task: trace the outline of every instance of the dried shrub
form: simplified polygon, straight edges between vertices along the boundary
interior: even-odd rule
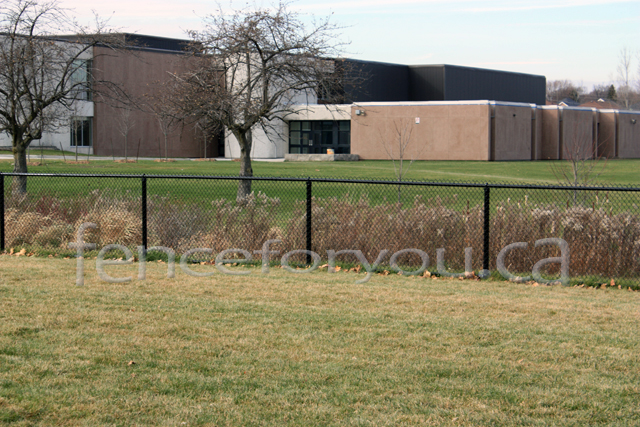
[[[436,263],[436,249],[444,247],[446,266],[455,272],[464,270],[464,249],[471,246],[474,250],[473,269],[482,269],[484,212],[481,204],[460,209],[458,200],[437,197],[426,200],[417,195],[412,205],[407,207],[397,203],[374,204],[366,195],[353,199],[348,194],[342,197],[312,198],[312,250],[324,257],[327,250],[359,249],[372,262],[384,248],[392,252],[410,248],[422,249],[429,254],[432,268]],[[560,256],[557,246],[534,247],[536,240],[558,236],[568,242],[571,253],[571,276],[597,275],[612,277],[637,277],[640,273],[640,218],[636,211],[614,213],[609,200],[594,199],[591,207],[528,203],[527,196],[521,201],[508,200],[497,203],[491,215],[490,269],[494,270],[498,253],[507,245],[516,242],[528,242],[527,250],[514,250],[506,258],[506,266],[514,273],[529,274],[535,262],[543,258]],[[306,202],[299,200],[286,221],[277,220],[283,209],[279,199],[253,193],[239,205],[234,201],[222,199],[206,203],[186,203],[169,197],[151,196],[148,200],[148,241],[150,246],[168,246],[180,253],[192,248],[206,247],[218,252],[232,247],[255,251],[268,239],[282,239],[281,252],[306,248]],[[141,198],[131,194],[97,190],[85,196],[69,199],[59,199],[49,196],[8,198],[5,214],[7,247],[34,245],[50,247],[64,247],[75,238],[75,233],[82,222],[95,222],[98,230],[87,230],[86,240],[102,246],[113,243],[136,247],[142,241]],[[420,261],[414,254],[400,259],[400,263],[415,264]],[[557,265],[551,265],[550,273],[557,271]]]
[[[256,195],[253,191],[244,199],[241,205],[223,199],[212,201],[210,214],[211,227],[196,234],[190,241],[191,247],[204,247],[211,248],[216,252],[231,248],[240,248],[251,251],[259,249],[265,240],[279,238],[283,232],[274,224],[281,204],[279,198],[271,198],[259,191]]]
[[[454,265],[464,261],[464,247],[469,246],[477,247],[482,237],[476,231],[482,229],[482,212],[478,207],[461,212],[447,207],[444,199],[436,198],[425,201],[417,195],[411,208],[404,208],[398,203],[373,205],[365,194],[357,200],[351,200],[347,194],[342,198],[312,199],[312,231],[314,251],[323,254],[329,249],[360,249],[369,260],[375,260],[380,252],[386,248],[392,253],[403,249],[414,248],[425,250],[445,247],[447,252],[447,260]],[[288,245],[299,248],[305,248],[306,212],[302,203],[288,225],[286,236]],[[399,261],[409,262],[408,257]]]
[[[415,198],[413,206],[405,208],[398,204],[373,205],[365,195],[354,201],[347,196],[342,198],[312,199],[312,250],[322,255],[329,249],[360,249],[370,262],[376,259],[381,250],[388,249],[390,253],[409,248],[421,249],[428,253],[432,267],[436,265],[435,253],[437,248],[445,248],[445,265],[454,271],[464,271],[464,248],[474,248],[473,269],[482,269],[484,209],[479,205],[461,210],[447,207],[450,203],[438,197],[424,201],[419,195]],[[597,275],[615,277],[637,276],[640,272],[640,217],[626,212],[613,215],[605,206],[563,208],[553,204],[530,204],[526,196],[522,202],[508,200],[497,204],[490,223],[490,269],[495,270],[497,254],[507,245],[518,242],[528,242],[527,250],[513,250],[506,256],[505,263],[510,272],[529,274],[536,262],[544,258],[561,256],[559,248],[553,245],[534,247],[537,240],[553,237],[564,238],[569,245],[571,253],[570,271],[573,276]],[[306,204],[300,202],[285,231],[286,250],[306,248]],[[417,256],[400,258],[404,263],[415,265],[419,260]],[[559,265],[553,264],[546,270],[550,273],[557,272]]]
[[[66,247],[69,242],[74,240],[75,229],[74,229],[73,225],[58,221],[50,226],[41,228],[34,237],[33,242],[37,245],[44,247]]]
[[[7,227],[6,246],[35,245],[46,247],[66,247],[69,241],[75,241],[75,232],[83,222],[93,222],[98,225],[98,229],[86,232],[85,240],[100,245],[115,243],[127,245],[140,244],[141,237],[140,198],[124,195],[119,196],[108,190],[96,190],[83,197],[60,199],[47,195],[36,197],[27,196],[13,197],[8,201],[12,207],[6,211],[5,220]]]
[[[558,236],[568,242],[571,255],[570,274],[576,276],[599,275],[612,277],[635,276],[640,272],[639,254],[640,246],[640,217],[626,212],[614,214],[606,206],[607,201],[601,201],[591,207],[577,206],[562,208],[555,205],[527,205],[525,198],[525,203],[507,201],[499,204],[491,221],[491,238],[492,268],[495,268],[495,258],[501,249],[508,244],[516,242],[528,242],[527,252],[515,251],[507,256],[506,265],[513,272],[530,272],[534,263],[542,258],[560,256],[559,248],[552,246],[534,248],[535,240]],[[552,270],[557,270],[557,263]]]

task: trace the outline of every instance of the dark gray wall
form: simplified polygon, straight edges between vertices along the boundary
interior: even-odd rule
[[[444,65],[445,73],[445,100],[470,100],[485,99],[499,101],[534,103],[540,105],[545,105],[546,77],[527,74],[456,66]]]
[[[445,96],[445,70],[444,66],[408,66],[410,78],[409,82],[410,86],[410,101],[442,101],[447,100]]]
[[[434,65],[412,66],[362,61],[347,60],[348,65],[354,69],[347,74],[360,77],[360,83],[350,86],[345,85],[347,101],[358,102],[439,101],[484,100],[530,103],[545,105],[546,80],[544,76],[448,65]]]
[[[346,102],[392,102],[409,100],[409,68],[405,65],[374,62],[360,61],[349,59],[345,61],[345,73],[350,77],[346,79],[347,84],[345,84]]]

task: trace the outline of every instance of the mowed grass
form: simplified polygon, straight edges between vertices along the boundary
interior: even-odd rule
[[[178,202],[203,204],[222,199],[235,201],[238,181],[233,179],[239,172],[239,163],[227,161],[205,162],[183,160],[166,163],[148,161],[126,164],[109,161],[92,161],[88,164],[70,164],[48,159],[44,165],[28,167],[30,172],[53,173],[204,175],[229,176],[230,180],[188,180],[176,178],[148,179],[148,196],[169,196]],[[551,168],[560,164],[566,166],[566,162],[527,162],[415,161],[404,179],[418,181],[533,184],[556,185],[560,183]],[[411,207],[417,195],[426,200],[437,198],[447,207],[460,210],[482,204],[485,199],[481,188],[404,186],[399,197],[397,185],[378,185],[331,183],[314,183],[313,196],[317,198],[344,197],[356,200],[364,196],[373,204],[383,204],[401,201],[404,207]],[[376,180],[394,180],[396,175],[391,161],[330,162],[265,162],[253,161],[254,176],[271,177],[304,177]],[[95,190],[115,192],[136,196],[141,194],[141,180],[120,178],[85,178],[74,180],[67,178],[31,177],[28,181],[28,192],[34,198],[43,195],[67,199],[85,195]],[[306,182],[253,181],[252,189],[282,201],[283,214],[287,219],[292,215],[294,202],[306,199]],[[492,203],[510,200],[546,205],[555,203],[560,205],[573,204],[573,192],[507,189],[492,191]],[[609,160],[595,184],[640,187],[640,160]],[[611,193],[603,196],[607,199],[626,199],[613,204],[616,212],[627,210],[638,202],[635,194]],[[589,206],[596,202],[596,192],[585,196],[584,204]],[[0,171],[11,171],[11,160],[0,161]],[[6,196],[10,193],[9,177],[5,183]]]
[[[36,147],[32,148],[28,151],[28,161],[38,162],[41,160],[41,156],[67,156],[67,161],[75,160],[76,151],[64,151],[47,149],[41,150]],[[12,151],[8,150],[0,150],[0,155],[9,155],[13,156]],[[86,160],[88,154],[78,153],[79,160]],[[89,155],[89,157],[93,157],[93,155]]]
[[[552,170],[552,166],[567,165],[565,161],[523,161],[501,162],[465,161],[415,161],[404,179],[422,181],[499,182],[545,184],[558,184],[558,180]],[[29,172],[54,173],[98,173],[143,174],[225,175],[238,176],[240,163],[227,161],[205,162],[183,160],[166,163],[147,161],[126,164],[109,161],[92,161],[88,164],[79,164],[75,165],[55,160],[45,160],[45,165],[29,167]],[[326,162],[267,162],[253,161],[253,167],[255,176],[302,177],[333,177],[359,179],[396,179],[392,161]],[[640,186],[640,159],[614,159],[599,163],[605,166],[595,181],[603,184]],[[12,169],[12,160],[0,160],[0,171],[9,173]],[[601,171],[599,164],[596,169]]]
[[[421,425],[453,426],[492,425],[638,425],[640,421],[640,337],[640,293],[611,289],[546,287],[491,281],[452,281],[377,275],[364,285],[354,284],[362,275],[321,271],[297,275],[273,268],[268,276],[253,268],[250,276],[214,275],[199,279],[186,275],[178,268],[175,279],[166,279],[166,264],[147,263],[147,280],[118,284],[103,283],[96,275],[94,260],[86,260],[85,287],[75,287],[75,260],[0,256],[0,422],[10,425],[176,425],[370,426]],[[111,276],[135,276],[138,265],[106,267]],[[199,271],[215,271],[208,264]]]

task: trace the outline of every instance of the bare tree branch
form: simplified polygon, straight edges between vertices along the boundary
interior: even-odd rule
[[[552,172],[561,185],[578,186],[587,186],[595,184],[598,178],[604,171],[607,165],[607,157],[601,154],[602,147],[606,142],[598,143],[589,133],[579,128],[577,123],[570,132],[571,137],[563,143],[563,150],[562,161],[551,163],[550,166]],[[572,193],[572,199],[574,206],[581,203],[579,191],[574,190]]]
[[[253,142],[253,130],[260,126],[266,131],[273,128],[273,124],[287,114],[300,112],[306,108],[306,98],[316,99],[319,88],[332,86],[331,81],[337,77],[334,58],[339,56],[341,45],[336,39],[337,27],[331,24],[328,19],[317,22],[310,26],[305,26],[295,13],[287,9],[287,4],[281,2],[272,9],[236,10],[230,14],[222,11],[205,19],[205,30],[189,32],[193,42],[193,62],[189,72],[174,76],[181,86],[176,98],[180,100],[184,117],[204,118],[207,123],[219,123],[229,132],[234,135],[240,146],[241,160],[240,176],[248,177],[253,176],[250,156]],[[251,180],[242,180],[238,186],[238,200],[243,200],[251,191]]]
[[[387,155],[391,160],[394,168],[394,172],[398,183],[398,203],[401,203],[401,183],[405,176],[409,171],[414,161],[421,153],[424,148],[414,147],[414,140],[412,136],[414,126],[411,120],[407,119],[399,119],[392,122],[394,126],[391,137],[380,134],[380,142],[384,149]],[[413,151],[412,155],[408,158],[408,151]],[[408,160],[408,165],[405,164]]]
[[[32,140],[41,138],[44,132],[68,125],[69,113],[78,102],[87,100],[86,95],[97,90],[91,78],[89,64],[92,57],[93,47],[99,44],[116,48],[123,45],[123,36],[108,32],[99,20],[97,28],[90,29],[77,25],[55,1],[21,0],[10,0],[2,3],[0,7],[0,102],[0,130],[11,137],[15,172],[27,172],[26,151]],[[14,180],[14,192],[26,193],[26,177],[17,176]],[[101,86],[105,93],[111,93],[116,86],[108,82]],[[60,36],[56,33],[65,32],[74,36]]]

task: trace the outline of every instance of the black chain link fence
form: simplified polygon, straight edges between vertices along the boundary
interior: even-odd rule
[[[68,244],[75,241],[78,228],[83,222],[97,223],[98,229],[86,231],[85,241],[101,247],[110,244],[120,244],[131,248],[161,246],[172,248],[178,255],[194,248],[211,248],[215,254],[229,248],[239,248],[252,252],[260,249],[266,240],[281,240],[270,247],[283,253],[303,249],[315,252],[326,260],[328,250],[360,250],[371,264],[383,250],[388,250],[386,264],[393,253],[406,249],[417,249],[429,255],[429,271],[435,271],[439,253],[444,272],[495,270],[497,255],[510,243],[527,242],[527,248],[512,249],[505,257],[505,265],[516,275],[527,275],[540,259],[559,256],[561,250],[556,245],[534,246],[537,240],[553,237],[565,239],[570,249],[570,273],[574,281],[626,279],[635,284],[640,276],[640,188],[547,186],[533,185],[355,180],[337,179],[252,177],[252,194],[241,200],[235,199],[240,178],[225,176],[42,174],[0,173],[2,191],[0,251],[19,250],[71,253]],[[422,262],[415,251],[399,257],[399,264],[415,267]],[[28,192],[23,194],[12,191],[14,179],[28,179]],[[344,262],[359,262],[355,256],[347,254],[338,256]],[[556,276],[560,265],[550,264],[546,273]]]

